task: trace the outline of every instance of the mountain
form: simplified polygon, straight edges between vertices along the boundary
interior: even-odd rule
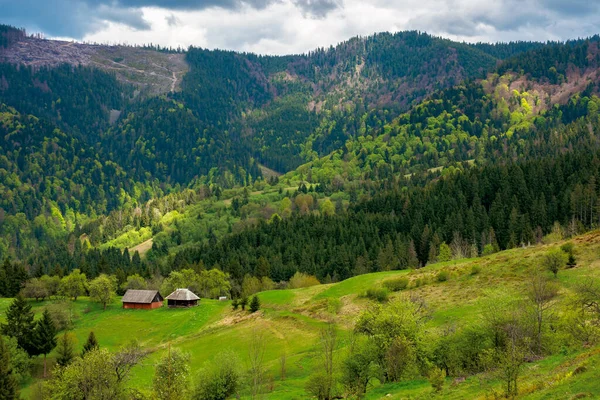
[[[12,232],[1,247],[5,255],[9,247],[21,251],[56,235],[37,227],[37,238],[25,246],[26,237],[32,237],[34,219],[53,221],[55,232],[67,233],[94,217],[122,208],[136,210],[141,203],[187,187],[212,186],[217,190],[255,183],[270,168],[270,175],[285,172],[344,147],[346,142],[381,127],[435,91],[484,74],[498,63],[498,56],[509,56],[543,45],[538,43],[517,43],[486,46],[457,43],[413,31],[351,39],[334,47],[301,55],[277,57],[193,48],[186,51],[148,47],[107,46],[46,40],[3,25],[0,52],[0,98],[6,123],[0,127],[6,180],[2,188],[1,207],[10,219],[25,217],[30,228],[23,227],[23,239],[17,239]],[[52,219],[58,209],[62,218]],[[57,153],[63,166],[57,167]]]

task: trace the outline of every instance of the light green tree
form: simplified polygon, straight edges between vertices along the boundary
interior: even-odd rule
[[[177,349],[169,349],[169,353],[160,360],[156,368],[153,384],[155,398],[161,400],[177,400],[187,398],[189,383],[189,365],[188,367],[189,358],[186,354]]]
[[[104,311],[108,305],[116,295],[116,291],[117,281],[115,277],[102,274],[90,282],[89,287],[89,293],[92,300],[102,304]]]
[[[87,282],[86,276],[78,269],[74,269],[70,274],[62,278],[60,285],[59,293],[76,301],[78,297],[85,293]]]

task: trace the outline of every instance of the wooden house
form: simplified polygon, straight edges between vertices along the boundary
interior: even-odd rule
[[[135,290],[129,289],[122,298],[123,308],[128,309],[153,309],[158,308],[163,306],[163,298],[160,293],[156,290]]]
[[[188,289],[178,289],[166,297],[167,301],[168,307],[172,308],[177,307],[190,307],[197,306],[200,298],[195,294]]]

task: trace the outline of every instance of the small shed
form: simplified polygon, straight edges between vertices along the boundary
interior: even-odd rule
[[[176,290],[168,296],[166,298],[168,303],[168,307],[172,308],[175,307],[190,307],[197,306],[198,304],[199,297],[188,289],[184,288],[181,288]]]
[[[156,290],[137,290],[129,289],[124,295],[122,299],[123,307],[125,309],[153,309],[158,308],[163,306],[163,298],[160,293]]]

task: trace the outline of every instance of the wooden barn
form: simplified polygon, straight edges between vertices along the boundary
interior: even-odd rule
[[[122,299],[123,308],[128,309],[153,309],[158,308],[163,306],[163,298],[160,293],[156,290],[135,290],[129,289],[124,295]]]
[[[178,289],[166,297],[167,301],[168,307],[172,308],[177,307],[190,307],[197,306],[198,304],[199,297],[188,289]]]

